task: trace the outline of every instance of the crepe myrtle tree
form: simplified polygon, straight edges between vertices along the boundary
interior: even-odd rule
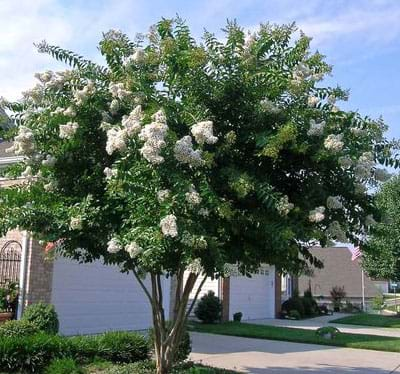
[[[175,351],[194,301],[188,306],[189,296],[197,280],[202,285],[207,277],[227,277],[233,268],[245,275],[257,270],[261,263],[274,264],[280,271],[295,271],[309,264],[321,265],[307,250],[313,243],[325,244],[331,240],[359,242],[367,232],[375,209],[367,188],[377,185],[380,174],[377,163],[397,164],[394,143],[383,138],[386,127],[382,122],[341,110],[336,103],[347,98],[347,93],[340,88],[323,87],[320,80],[332,70],[321,54],[309,52],[310,39],[297,31],[294,25],[274,26],[263,24],[254,34],[247,34],[234,22],[227,22],[223,40],[206,31],[200,43],[192,37],[186,24],[180,18],[172,20],[163,19],[145,35],[139,35],[132,41],[118,30],[105,33],[99,47],[107,66],[100,66],[64,49],[41,42],[37,49],[71,65],[70,70],[37,74],[38,84],[15,103],[2,101],[17,125],[4,135],[15,140],[11,152],[26,156],[23,162],[7,170],[8,176],[23,176],[24,184],[1,190],[1,234],[14,227],[24,228],[62,254],[83,262],[101,259],[106,264],[117,264],[122,272],[133,273],[151,303],[155,333],[155,350],[158,374],[170,372]],[[162,276],[176,277],[177,289],[172,321],[167,324],[163,306]]]

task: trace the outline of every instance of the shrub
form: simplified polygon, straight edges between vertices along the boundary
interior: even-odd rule
[[[346,293],[344,289],[344,287],[334,286],[330,292],[331,297],[332,299],[334,310],[335,311],[337,312],[340,311],[341,303],[343,298],[344,299],[346,297]]]
[[[354,305],[348,300],[346,300],[345,305],[343,308],[343,311],[347,313],[353,313],[354,311]]]
[[[285,311],[289,316],[289,314],[291,310],[295,310],[299,313],[301,317],[305,317],[305,309],[303,304],[303,300],[299,297],[291,297],[282,304],[282,311]]]
[[[290,310],[288,314],[289,318],[297,320],[300,320],[302,317],[298,310],[293,309],[291,310]]]
[[[373,298],[372,306],[373,310],[376,310],[380,311],[384,308],[385,304],[385,301],[383,295],[379,295]]]
[[[22,320],[29,321],[33,323],[42,331],[51,334],[55,334],[58,332],[59,324],[58,317],[53,305],[49,304],[41,303],[37,303],[31,305],[26,308],[22,316]]]
[[[237,322],[241,322],[241,320],[243,316],[244,315],[240,312],[236,312],[238,313],[234,313],[233,316],[233,321]]]
[[[303,297],[301,301],[302,301],[304,308],[304,316],[309,317],[315,316],[318,312],[318,305],[316,301],[312,298],[307,297]]]
[[[195,315],[198,319],[204,323],[213,323],[221,320],[222,312],[222,306],[221,302],[218,297],[215,296],[214,292],[210,291],[200,299],[195,309]]]
[[[6,322],[0,326],[0,338],[5,337],[19,337],[33,335],[39,333],[39,329],[36,324],[29,321],[21,320],[12,320]]]
[[[96,338],[98,345],[97,357],[109,361],[116,363],[129,363],[147,359],[149,355],[148,340],[142,335],[131,332],[110,332],[97,336]]]
[[[321,337],[328,339],[332,339],[336,337],[340,332],[340,330],[335,327],[331,326],[325,326],[316,330],[316,334]]]
[[[192,349],[190,336],[186,328],[182,335],[181,339],[177,348],[174,359],[173,358],[174,363],[179,363],[185,360],[189,357],[190,354]],[[155,350],[154,349],[154,329],[150,329],[149,334],[149,346],[151,351]],[[172,322],[167,322],[167,327],[169,331],[172,326]]]
[[[118,363],[125,363],[138,361],[148,358],[149,352],[147,341],[143,336],[134,333],[118,332],[113,332],[95,336],[84,336],[68,338],[57,335],[52,335],[41,333],[32,336],[18,337],[6,337],[0,340],[0,372],[16,373],[17,372],[42,372],[47,365],[53,360],[67,358],[74,359],[78,362],[90,362],[97,358]]]
[[[329,314],[329,310],[327,305],[323,304],[323,305],[318,306],[318,310],[319,314],[323,315],[327,315]]]
[[[85,371],[77,365],[77,364],[73,359],[67,358],[63,358],[65,359],[59,359],[53,360],[43,373],[48,374],[85,374]]]
[[[19,372],[27,373],[32,372],[40,372],[53,360],[57,358],[61,358],[67,355],[69,350],[67,339],[56,335],[50,335],[42,333],[36,335],[21,337],[8,337],[0,339],[0,372],[16,373]]]

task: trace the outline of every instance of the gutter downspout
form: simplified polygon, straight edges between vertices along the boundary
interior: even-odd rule
[[[19,320],[23,314],[25,301],[26,285],[26,278],[28,258],[29,246],[29,241],[30,237],[28,231],[23,231],[22,245],[21,262],[19,284],[19,296],[17,312],[17,319]]]

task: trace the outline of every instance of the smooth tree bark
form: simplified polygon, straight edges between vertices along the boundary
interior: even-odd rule
[[[203,276],[201,283],[197,289],[194,297],[189,305],[189,298],[200,275],[190,271],[185,283],[184,276],[185,269],[179,269],[177,276],[177,285],[175,299],[173,305],[172,319],[169,322],[166,318],[163,302],[162,275],[158,274],[150,274],[151,284],[151,290],[148,289],[136,271],[133,272],[146,295],[151,305],[154,330],[154,346],[155,358],[157,365],[157,374],[163,374],[169,373],[174,363],[174,358],[180,342],[185,330],[188,319],[195,305],[202,288],[208,276]]]

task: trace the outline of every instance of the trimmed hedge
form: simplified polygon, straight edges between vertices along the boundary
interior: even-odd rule
[[[0,325],[0,338],[7,337],[19,337],[33,335],[39,333],[39,329],[36,324],[28,321],[18,320],[12,320],[4,323]]]
[[[122,332],[111,332],[96,336],[64,337],[56,335],[51,335],[42,333],[31,336],[19,337],[6,337],[0,340],[0,372],[16,373],[20,371],[25,372],[42,372],[44,368],[48,366],[50,362],[57,359],[70,358],[80,363],[87,363],[92,361],[97,358],[115,363],[131,363],[149,358],[149,352],[147,340],[142,336],[134,333]]]
[[[39,302],[35,304],[30,305],[25,309],[21,320],[28,321],[34,323],[40,330],[49,334],[58,334],[59,324],[58,316],[53,305]]]

